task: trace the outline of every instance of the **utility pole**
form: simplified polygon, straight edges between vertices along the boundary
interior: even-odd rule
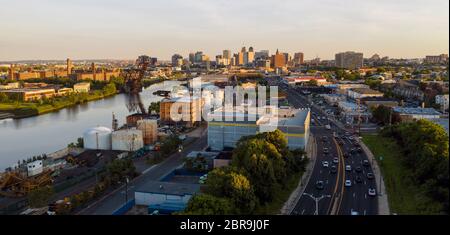
[[[318,207],[319,201],[325,198],[329,198],[332,196],[330,195],[323,195],[319,197],[315,197],[312,195],[307,193],[303,193],[303,195],[309,196],[311,198],[315,201],[315,214],[313,215],[318,215]]]

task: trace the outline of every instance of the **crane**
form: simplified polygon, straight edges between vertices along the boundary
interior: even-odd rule
[[[151,57],[144,55],[138,57],[133,67],[124,70],[125,86],[125,91],[129,96],[127,107],[129,111],[138,111],[138,107],[142,114],[148,114],[142,102],[139,94],[142,90],[142,80],[148,67],[151,62]]]

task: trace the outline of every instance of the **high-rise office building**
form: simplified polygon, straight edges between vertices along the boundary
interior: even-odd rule
[[[346,52],[338,53],[335,56],[335,61],[336,67],[348,69],[358,69],[362,67],[363,67],[363,53],[359,53],[351,51]]]
[[[297,52],[299,53],[295,53],[294,56],[294,65],[302,65],[304,62],[304,53],[302,52]]]
[[[269,50],[262,50],[258,52],[255,52],[255,60],[260,59],[265,59],[269,58]]]
[[[203,60],[203,52],[201,51],[199,51],[195,53],[195,57],[194,62],[199,63],[203,61],[202,58]]]
[[[178,54],[174,54],[171,59],[172,61],[172,66],[180,67],[182,64],[183,57],[182,56]]]
[[[285,62],[286,64],[292,60],[292,58],[290,54],[288,53],[283,53],[284,59],[285,57]]]
[[[231,51],[229,50],[223,50],[223,55],[221,56],[225,59],[231,59],[232,55],[231,56]]]
[[[272,56],[272,61],[271,61],[273,69],[274,68],[281,68],[286,66],[285,55],[281,53],[280,54],[277,48],[276,54]]]
[[[189,53],[189,61],[190,63],[194,63],[195,61],[195,54],[193,53]]]
[[[67,69],[67,75],[70,75],[72,72],[72,62],[68,57],[66,61],[67,65],[65,66],[67,66],[66,71]]]
[[[255,57],[255,53],[253,49],[253,47],[250,47],[248,52],[246,53],[247,55],[247,60],[245,64],[247,65],[252,64],[254,63]]]

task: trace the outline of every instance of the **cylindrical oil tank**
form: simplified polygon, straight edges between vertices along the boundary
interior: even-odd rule
[[[131,129],[125,129],[127,130],[122,130],[116,131],[112,133],[112,150],[129,151],[136,151],[144,146],[143,139],[142,131],[141,130]]]
[[[106,127],[96,127],[86,130],[83,134],[83,136],[84,148],[89,149],[107,150],[111,150],[111,136],[112,130]]]
[[[157,120],[151,119],[145,119],[141,120],[138,120],[137,123],[137,129],[142,131],[143,137],[143,141],[145,145],[149,145],[154,144],[157,140],[158,127]]]

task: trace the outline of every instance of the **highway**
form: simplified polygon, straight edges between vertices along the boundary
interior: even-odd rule
[[[329,119],[322,111],[311,105],[306,98],[293,88],[280,84],[279,80],[268,79],[270,85],[277,85],[286,92],[289,103],[296,108],[311,108],[311,119],[314,120],[311,124],[311,132],[316,140],[317,146],[317,158],[309,181],[304,191],[292,212],[293,215],[312,215],[316,214],[316,204],[315,200],[319,198],[317,215],[351,215],[353,212],[362,215],[373,215],[377,214],[377,196],[368,196],[368,188],[377,189],[375,179],[368,179],[367,173],[372,172],[371,166],[363,166],[363,161],[368,159],[363,152],[356,151],[358,145],[354,144],[356,138],[345,130],[329,121]],[[315,186],[318,181],[323,181],[323,190]],[[345,186],[345,180],[350,180],[352,185],[348,187]],[[329,167],[323,167],[323,161],[328,161]],[[331,127],[331,131],[324,128],[328,123]],[[351,170],[347,171],[345,167],[351,165]],[[336,172],[331,171],[332,166],[336,167]],[[355,182],[358,175],[362,181]],[[338,163],[333,163],[334,158],[338,158]],[[358,166],[362,172],[355,171]],[[326,147],[329,151],[323,151]]]

